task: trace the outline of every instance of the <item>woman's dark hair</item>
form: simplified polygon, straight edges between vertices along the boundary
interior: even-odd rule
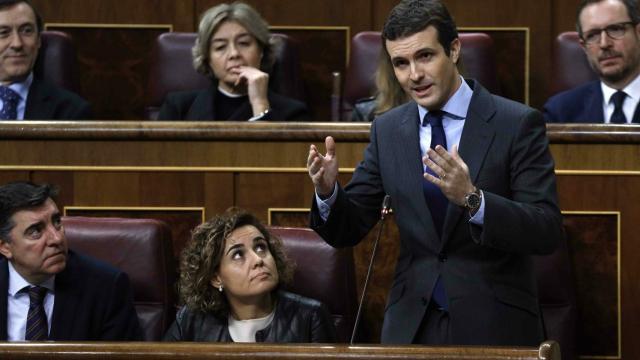
[[[181,253],[179,288],[181,301],[192,311],[208,312],[223,317],[229,313],[229,305],[225,295],[212,286],[211,280],[219,270],[220,263],[222,258],[226,240],[233,231],[241,227],[248,225],[254,226],[264,237],[275,262],[281,284],[291,280],[293,273],[293,266],[286,256],[281,240],[277,237],[269,233],[265,226],[253,215],[241,209],[235,208],[230,208],[223,213],[198,226],[193,230],[191,239]]]

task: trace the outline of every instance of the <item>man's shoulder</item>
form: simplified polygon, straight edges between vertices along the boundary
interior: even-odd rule
[[[593,93],[594,90],[600,90],[600,81],[592,81],[574,88],[567,90],[561,92],[554,95],[548,99],[545,106],[550,105],[564,106],[567,105],[582,104],[589,100],[585,96],[585,95]]]
[[[45,80],[39,79],[34,79],[30,87],[26,105],[25,115],[25,119],[36,120],[84,120],[93,118],[90,104],[76,93],[65,89]]]
[[[593,105],[597,102],[602,102],[602,94],[600,81],[593,81],[559,93],[548,99],[544,106],[544,113],[546,122],[582,122],[586,120],[602,119],[603,115],[601,108]]]
[[[418,113],[417,106],[418,106],[415,101],[410,101],[389,110],[382,114],[376,117],[373,122],[378,126],[388,126],[397,124],[400,120],[404,119],[408,116],[415,115],[416,117]]]
[[[96,278],[103,279],[112,278],[118,276],[122,271],[111,265],[105,262],[84,254],[69,250],[67,265],[64,271],[68,271],[74,274],[81,274],[80,276],[87,279],[91,279],[92,282],[96,282]]]
[[[68,101],[78,103],[83,103],[88,105],[88,102],[83,98],[77,94],[73,92],[62,87],[56,85],[48,81],[40,79],[34,79],[31,87],[30,92],[35,91],[59,101]]]

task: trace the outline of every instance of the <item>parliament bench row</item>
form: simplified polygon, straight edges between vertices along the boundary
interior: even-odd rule
[[[178,303],[176,291],[176,260],[173,254],[171,236],[168,226],[160,221],[148,219],[98,218],[67,216],[63,220],[70,248],[108,262],[129,274],[134,291],[134,302],[147,341],[159,341],[174,319],[176,307]],[[288,255],[297,265],[293,280],[288,287],[291,291],[322,301],[328,306],[337,329],[339,341],[348,342],[354,322],[357,303],[353,253],[351,249],[335,249],[325,243],[315,232],[307,228],[271,227],[268,229],[282,239]],[[541,309],[548,339],[559,341],[561,345],[571,349],[575,348],[575,302],[569,269],[567,244],[563,243],[551,256],[536,257],[535,263]]]

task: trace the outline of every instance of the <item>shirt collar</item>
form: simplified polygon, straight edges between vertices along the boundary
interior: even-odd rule
[[[638,76],[624,88],[622,89],[626,94],[629,97],[636,102],[640,100],[640,76]],[[609,104],[611,97],[614,93],[618,91],[618,90],[610,87],[601,81],[601,88],[603,93],[603,97],[605,104]]]
[[[441,109],[444,113],[444,116],[450,119],[457,120],[462,120],[466,119],[473,92],[472,90],[462,76],[460,76],[461,84],[453,95],[445,104]],[[428,113],[428,110],[422,106],[418,104],[419,118],[418,120],[421,125],[423,117]]]
[[[18,273],[13,266],[12,262],[8,262],[9,276],[9,283],[8,292],[10,296],[14,296],[23,289],[27,286],[36,286],[36,285],[44,287],[53,292],[55,287],[55,275],[49,278],[40,284],[31,284]]]
[[[34,76],[32,71],[25,80],[21,82],[17,82],[13,83],[8,86],[11,90],[15,91],[18,95],[20,95],[21,100],[24,101],[27,97],[29,90],[30,87],[33,81]]]

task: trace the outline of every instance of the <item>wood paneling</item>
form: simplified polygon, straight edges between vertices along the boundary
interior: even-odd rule
[[[104,24],[172,24],[175,31],[193,31],[195,24],[194,0],[132,0],[122,3],[108,0],[33,0],[34,5],[38,8],[46,23]],[[113,50],[117,50],[109,46],[105,46]]]
[[[94,28],[89,25],[77,27],[59,26],[47,26],[47,30],[56,30],[66,32],[73,37],[77,49],[79,80],[79,94],[92,104],[95,119],[144,119],[145,100],[148,78],[148,70],[151,64],[151,55],[155,40],[160,34],[171,31],[171,26],[164,25],[141,28],[132,28],[125,25],[114,25],[107,27]]]
[[[620,301],[619,294],[620,281],[619,274],[619,259],[618,213],[601,213],[597,212],[580,214],[570,213],[564,213],[564,226],[569,243],[570,255],[574,268],[574,274],[577,297],[577,308],[578,318],[580,322],[577,327],[578,335],[577,353],[583,356],[616,357],[620,355],[619,343],[620,339],[619,327],[621,319],[621,314],[618,306]],[[585,319],[589,319],[587,326]],[[600,291],[591,291],[596,288]]]
[[[299,0],[295,1],[287,0],[249,0],[245,2],[253,6],[271,26],[350,26],[354,32],[364,31],[370,29],[371,19],[373,15],[369,0],[352,0],[348,1],[332,0],[321,1],[313,0]],[[195,14],[201,14],[212,6],[225,2],[220,0],[195,0]]]
[[[302,70],[302,75],[307,96],[307,102],[312,113],[312,118],[316,120],[325,120],[331,118],[331,99],[333,82],[332,73],[336,72],[345,73],[350,35],[349,28],[337,28],[297,29],[284,27],[274,29],[278,32],[286,34],[297,41]]]

